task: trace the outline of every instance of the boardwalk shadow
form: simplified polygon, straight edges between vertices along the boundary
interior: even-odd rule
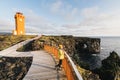
[[[46,65],[36,64],[31,64],[33,65],[40,66],[38,67],[43,67],[49,69],[54,69],[52,70],[56,69],[54,67],[46,66],[47,64]]]

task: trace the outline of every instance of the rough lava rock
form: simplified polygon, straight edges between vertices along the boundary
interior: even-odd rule
[[[109,57],[108,57],[102,61],[102,67],[93,71],[98,74],[99,74],[101,79],[104,80],[120,80],[120,58],[114,50],[113,52],[111,52]]]
[[[33,57],[0,57],[0,80],[22,80],[25,76],[27,73],[32,63]]]

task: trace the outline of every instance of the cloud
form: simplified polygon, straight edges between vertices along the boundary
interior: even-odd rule
[[[56,18],[61,18],[65,24],[58,25],[51,22],[50,23],[50,19],[48,20],[45,16],[41,16],[32,11],[29,12],[26,17],[27,24],[27,28],[29,28],[29,30],[43,33],[48,34],[61,34],[76,35],[83,36],[92,35],[99,36],[120,35],[120,15],[120,11],[116,9],[108,12],[106,9],[106,11],[102,10],[102,8],[96,5],[91,7],[79,8],[79,6],[73,6],[72,4],[65,2],[67,1],[59,0],[55,0],[55,2],[51,3],[49,3],[49,8],[48,8],[51,12],[53,14],[49,16],[52,16],[57,15]],[[79,20],[78,23],[75,23],[75,20]],[[75,0],[77,1],[79,0]]]
[[[24,15],[25,15],[26,21],[26,31],[29,33],[34,33],[47,34],[57,34],[59,31],[59,27],[57,26],[55,26],[57,25],[49,21],[46,17],[42,16],[41,16],[37,14],[33,11],[31,10],[27,10],[29,11],[26,11]]]
[[[63,5],[62,1],[59,0],[55,2],[51,5],[51,11],[54,13],[59,12],[59,11]]]
[[[90,8],[86,8],[82,10],[81,15],[83,15],[83,19],[81,23],[78,25],[85,26],[90,26],[101,27],[99,26],[108,27],[112,27],[115,26],[113,27],[117,26],[116,27],[120,25],[119,20],[120,22],[120,18],[119,14],[120,12],[116,11],[112,11],[115,13],[100,12],[98,7],[92,7]]]
[[[112,10],[114,11],[111,13],[103,12],[99,12],[99,10],[98,12],[99,8],[92,8],[91,11],[90,10],[89,8],[88,11],[85,12],[90,12],[90,13],[92,15],[84,15],[84,20],[83,18],[82,22],[80,22],[79,26],[86,26],[90,29],[88,33],[92,35],[106,35],[111,36],[109,35],[114,36],[118,36],[120,33],[118,30],[119,28],[120,30],[120,22],[119,24],[120,20],[120,14],[119,16],[120,12]]]
[[[85,18],[94,17],[98,14],[98,7],[96,6],[93,7],[85,8],[81,10],[81,15],[85,17]]]
[[[100,12],[102,13],[97,13],[92,16],[91,15],[88,17],[86,17],[86,15],[80,24],[82,26],[88,26],[99,27],[103,27],[101,26],[106,27],[108,28],[109,26],[109,28],[112,27],[118,27],[120,25],[119,20],[120,22],[120,16],[118,12],[116,13],[106,13]]]
[[[25,14],[26,22],[27,25],[35,26],[39,26],[45,24],[49,23],[48,22],[45,18],[39,15],[38,15],[32,11],[28,11],[26,14],[25,12],[26,16]],[[27,13],[28,13],[28,14],[27,15]]]
[[[116,11],[115,11],[111,13],[104,12],[100,12],[99,7],[98,7],[94,6],[96,7],[86,8],[85,8],[81,11],[82,19],[78,24],[66,24],[62,26],[65,28],[66,28],[66,30],[70,31],[68,32],[74,35],[88,35],[103,36],[120,36],[120,30],[119,32],[120,28],[120,12]]]
[[[4,32],[9,31],[7,32],[12,32],[13,28],[13,26],[16,26],[8,20],[6,18],[6,20],[1,18],[0,21],[0,28],[1,26],[0,31],[4,31],[2,32],[6,31]]]
[[[78,9],[77,8],[73,8],[70,12],[65,14],[64,16],[66,20],[69,20],[67,21],[75,19],[77,14],[78,14]]]
[[[80,15],[79,14],[79,12],[78,8],[72,6],[72,5],[62,1],[63,0],[58,0],[54,2],[50,5],[50,10],[52,13],[57,15],[61,17],[66,21],[70,21],[76,18],[76,16]]]

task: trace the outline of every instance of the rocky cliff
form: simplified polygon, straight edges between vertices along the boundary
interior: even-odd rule
[[[99,53],[100,51],[100,39],[98,38],[93,38],[79,37],[74,37],[75,41],[75,47],[77,51],[77,53],[81,53],[79,52],[83,53],[87,53],[88,55],[88,53],[93,54]]]
[[[66,50],[69,55],[73,55],[77,50],[77,53],[81,53],[79,52],[84,53],[91,54],[95,54],[100,52],[100,39],[98,38],[94,38],[80,37],[66,36],[42,36],[41,38],[33,41],[25,46],[24,46],[22,50],[39,50],[43,48],[43,44],[47,44],[49,45],[58,47],[59,44],[62,44],[63,45],[65,50]]]
[[[94,70],[95,73],[99,74],[101,79],[104,80],[120,80],[120,58],[114,50],[113,52],[111,52],[109,57],[108,57],[102,61],[102,65],[101,68],[97,69]]]

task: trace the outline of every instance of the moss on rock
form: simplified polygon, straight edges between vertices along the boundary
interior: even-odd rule
[[[83,79],[84,80],[102,80],[98,77],[100,76],[88,70],[84,69],[77,65],[77,68],[81,75],[82,75]]]

